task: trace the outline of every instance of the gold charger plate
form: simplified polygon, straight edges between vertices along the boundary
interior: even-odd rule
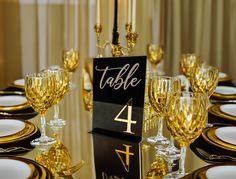
[[[221,118],[229,119],[230,120],[236,121],[236,117],[234,116],[232,116],[221,111],[220,108],[220,106],[223,104],[216,104],[212,105],[209,109],[209,112],[212,114]],[[225,119],[221,119],[223,120]]]
[[[0,157],[0,161],[2,162],[1,166],[2,164],[3,166],[4,162],[9,163],[9,162],[14,164],[14,162],[23,164],[23,166],[28,166],[27,169],[30,168],[30,172],[28,177],[26,178],[31,179],[49,179],[53,178],[53,177],[50,171],[46,168],[36,162],[32,160],[20,157],[15,157],[12,156],[8,157]],[[13,172],[15,172],[13,168],[11,176],[15,175],[14,174]],[[8,170],[11,171],[11,168],[10,165]],[[16,178],[18,177],[16,171]]]
[[[236,99],[236,94],[223,94],[214,92],[211,97],[220,99],[225,100],[231,100],[229,99],[233,100]],[[231,86],[230,86],[228,87],[235,88]]]
[[[0,144],[7,144],[9,143],[21,141],[26,139],[37,133],[38,129],[34,124],[28,121],[20,121],[23,122],[25,124],[24,128],[20,131],[16,133],[9,135],[0,137]],[[2,120],[4,120],[3,118]]]
[[[215,134],[216,129],[220,128],[220,126],[216,126],[209,128],[205,128],[202,133],[202,138],[203,136],[204,140],[208,142],[208,143],[220,148],[222,148],[226,150],[230,150],[231,151],[236,152],[236,146],[234,145],[221,140],[221,139],[218,138]]]
[[[25,88],[24,85],[24,79],[18,79],[16,80],[11,83],[10,84],[9,86],[17,88],[24,89]]]
[[[17,101],[17,97],[18,99],[22,98],[22,101],[24,97],[26,100],[25,102],[21,102],[13,104],[0,105],[0,111],[16,111],[25,109],[30,107],[30,105],[27,100],[25,96],[21,95],[2,95],[1,97],[0,95],[0,100],[3,100],[4,103],[4,100],[7,101],[11,100],[15,98]],[[10,99],[7,99],[8,98]]]
[[[214,167],[223,166],[235,166],[236,164],[231,164],[233,163],[227,164],[228,163],[224,164],[214,165],[209,165],[198,169],[191,173],[183,177],[182,179],[207,179],[206,173],[208,169],[210,169]]]
[[[231,81],[232,79],[233,78],[229,75],[225,73],[222,73],[225,75],[223,77],[219,77],[218,81],[220,82]]]

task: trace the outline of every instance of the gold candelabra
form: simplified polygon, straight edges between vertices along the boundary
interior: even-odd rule
[[[132,25],[130,24],[125,24],[126,32],[127,45],[122,47],[119,41],[119,35],[118,30],[114,32],[113,30],[113,39],[115,38],[117,43],[112,43],[114,42],[107,41],[103,44],[101,44],[100,37],[102,30],[102,25],[100,24],[96,24],[95,27],[94,27],[97,39],[97,43],[96,45],[98,53],[98,58],[103,57],[103,53],[105,49],[105,48],[110,47],[112,56],[119,56],[128,55],[133,51],[137,41],[138,35],[137,33],[132,31]]]

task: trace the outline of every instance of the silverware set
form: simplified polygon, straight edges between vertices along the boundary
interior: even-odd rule
[[[0,154],[4,153],[13,152],[17,152],[28,151],[32,150],[32,149],[21,147],[11,147],[7,148],[0,148]]]

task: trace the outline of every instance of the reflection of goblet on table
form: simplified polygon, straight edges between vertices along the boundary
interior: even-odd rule
[[[64,50],[63,53],[63,58],[62,56],[63,63],[63,67],[69,72],[70,78],[70,87],[71,89],[75,89],[76,88],[76,84],[73,82],[73,78],[72,74],[75,72],[79,65],[79,52],[73,49],[69,49],[71,50]]]
[[[59,127],[59,128],[65,125],[66,123],[66,121],[60,118],[59,117],[59,103],[69,89],[69,76],[67,71],[61,68],[51,68],[53,69],[49,69],[43,70],[43,72],[48,73],[54,75],[55,75],[55,83],[54,100],[54,115],[53,119],[49,121],[48,125],[52,127]]]
[[[169,116],[167,119],[167,126],[171,134],[179,143],[181,147],[181,157],[180,161],[179,170],[177,173],[172,173],[172,177],[176,178],[180,178],[186,174],[185,171],[185,166],[184,168],[186,153],[186,147],[190,145],[194,140],[198,138],[204,128],[206,120],[207,115],[206,102],[206,97],[205,95],[200,93],[182,92],[179,97],[178,97],[174,99],[172,104],[169,109],[169,113],[168,111]]]
[[[191,70],[195,68],[195,66],[201,64],[202,62],[202,61],[201,57],[195,54],[182,54],[180,62],[180,68],[183,73],[188,80],[187,82],[186,80],[185,86],[185,90],[187,91],[189,90],[189,86],[190,80]]]
[[[151,165],[150,169],[147,173],[146,175],[146,179],[161,179],[166,175],[167,171],[167,165],[165,161],[159,156],[157,155],[154,162]]]
[[[159,63],[160,63],[164,56],[164,50],[162,45],[156,44],[148,44],[147,47],[147,57],[149,61],[150,62],[152,67],[152,71],[155,72],[157,69],[156,68]]]
[[[175,78],[163,76],[158,76],[154,74],[153,74],[149,77],[148,88],[149,101],[156,113],[155,114],[160,118],[158,122],[158,129],[157,136],[147,137],[147,141],[151,143],[163,145],[169,143],[168,139],[164,137],[162,133],[163,127],[163,119],[167,114],[168,108],[171,103],[172,99],[174,98],[175,94],[181,90],[181,85],[179,80]]]
[[[35,146],[46,146],[52,144],[56,142],[55,139],[51,138],[46,135],[46,123],[45,114],[48,108],[49,109],[53,104],[54,99],[55,83],[55,77],[56,76],[43,73],[39,73],[37,74],[26,75],[25,78],[25,90],[27,99],[32,108],[40,114],[41,118],[41,137],[33,140],[31,144]]]
[[[47,154],[48,158],[50,161],[53,175],[59,177],[58,172],[60,172],[71,167],[72,165],[72,163],[70,155],[68,150],[65,146],[60,140],[58,136],[58,134],[54,134],[54,135],[56,139],[56,143],[49,149]]]
[[[36,156],[35,160],[39,163],[47,168],[52,172],[53,176],[55,179],[68,178],[72,178],[72,175],[76,172],[83,166],[84,166],[85,162],[86,161],[82,160],[78,163],[77,164],[72,166],[72,160],[69,151],[65,145],[63,144],[59,138],[57,133],[54,133],[54,135],[56,139],[56,143],[50,147],[50,148],[47,153],[45,152],[43,152]],[[56,132],[56,130],[53,131]]]

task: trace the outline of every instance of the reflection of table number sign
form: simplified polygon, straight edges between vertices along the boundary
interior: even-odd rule
[[[141,137],[142,135],[143,108],[144,104],[145,81],[146,67],[146,56],[136,56],[134,57],[126,57],[96,58],[95,57],[93,67],[93,129],[95,130],[99,129],[131,135]]]
[[[123,140],[119,138],[114,138],[109,136],[97,134],[93,134],[94,157],[96,176],[97,179],[139,179],[141,170],[140,169],[140,150],[139,143],[134,141]]]

